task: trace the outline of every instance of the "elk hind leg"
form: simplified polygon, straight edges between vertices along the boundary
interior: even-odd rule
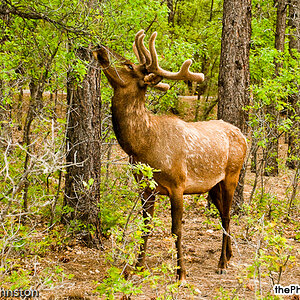
[[[229,225],[230,219],[230,212],[234,195],[239,179],[239,172],[234,172],[236,173],[230,173],[230,175],[226,176],[225,180],[224,181],[224,189],[223,193],[225,198],[223,205],[225,213],[227,219],[224,221],[226,221],[225,228],[223,224],[223,227],[228,234],[227,235],[227,243],[226,252],[227,262],[229,261],[232,255],[232,251],[230,233],[230,229]]]
[[[230,192],[226,188],[224,180],[216,185],[209,191],[209,195],[212,201],[217,208],[220,214],[223,229],[222,248],[220,257],[218,265],[218,273],[221,274],[227,273],[226,272],[227,265],[232,255],[231,242],[230,235],[229,237],[230,231],[229,227],[230,219],[230,211],[233,194],[231,198]]]

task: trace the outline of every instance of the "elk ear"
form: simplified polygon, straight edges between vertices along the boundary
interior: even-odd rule
[[[159,90],[163,91],[167,91],[170,87],[168,84],[159,82],[164,78],[160,76],[152,73],[150,73],[144,77],[143,83],[144,85],[148,85]]]
[[[145,84],[152,86],[154,86],[158,84],[163,78],[162,76],[157,75],[153,73],[151,73],[147,75],[144,78],[144,80]]]

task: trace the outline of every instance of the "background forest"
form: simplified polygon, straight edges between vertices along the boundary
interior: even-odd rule
[[[252,13],[247,14],[252,26],[249,58],[249,82],[245,89],[244,105],[234,105],[219,87],[224,56],[235,56],[234,52],[221,53],[221,45],[227,41],[221,27],[230,12],[246,9],[247,1],[195,0],[106,0],[102,1],[52,0],[0,0],[0,6],[0,279],[0,287],[7,290],[22,289],[39,290],[41,299],[201,299],[282,299],[274,296],[272,288],[276,284],[288,285],[300,283],[300,208],[299,187],[300,165],[299,137],[300,107],[299,95],[300,73],[300,3],[296,0],[252,0]],[[193,59],[192,71],[205,73],[205,82],[197,85],[187,82],[170,82],[171,88],[168,92],[148,91],[147,108],[157,114],[174,114],[188,121],[203,121],[220,117],[239,126],[247,137],[249,150],[241,180],[242,184],[232,217],[232,228],[234,259],[227,275],[215,274],[222,232],[217,210],[206,199],[206,195],[185,197],[184,250],[188,266],[188,285],[182,288],[176,281],[176,264],[174,242],[170,229],[170,199],[161,196],[157,200],[146,270],[132,273],[141,238],[143,226],[138,191],[146,185],[152,184],[153,169],[144,165],[130,166],[126,155],[118,145],[112,128],[110,107],[112,90],[90,52],[101,43],[136,63],[132,47],[135,35],[140,29],[158,32],[156,45],[161,65],[167,69],[176,71],[187,58]],[[131,173],[133,168],[143,175],[143,181],[137,185]],[[232,93],[237,93],[241,90],[233,84]]]

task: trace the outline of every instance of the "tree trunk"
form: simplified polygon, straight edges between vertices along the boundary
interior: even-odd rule
[[[277,15],[276,24],[275,43],[275,47],[278,51],[283,52],[284,50],[285,36],[286,26],[287,6],[286,0],[278,0],[277,3]],[[275,61],[275,72],[276,76],[278,76],[280,71],[280,68],[282,68],[282,62],[280,61]]]
[[[288,24],[290,28],[289,48],[290,54],[293,59],[297,59],[294,52],[300,52],[300,4],[299,0],[291,0],[289,3],[289,19]],[[288,137],[288,157],[286,165],[290,168],[295,169],[299,168],[300,150],[300,120],[294,120],[294,128],[290,133]],[[295,111],[293,112],[289,112],[289,117],[296,115],[300,116],[300,100],[299,92],[291,95],[289,99],[291,106]]]
[[[64,215],[64,221],[75,221],[78,225],[84,224],[82,233],[89,247],[93,245],[99,246],[100,242],[101,232],[100,212],[99,208],[100,198],[100,188],[101,162],[100,158],[101,150],[101,123],[100,116],[101,108],[100,89],[101,71],[92,57],[91,51],[84,49],[79,49],[76,56],[85,61],[89,61],[89,64],[86,75],[81,83],[77,83],[74,79],[68,80],[67,91],[67,100],[69,108],[68,113],[67,144],[67,173],[65,179],[65,194],[64,203],[72,209]]]
[[[219,90],[218,118],[233,124],[241,129],[243,133],[247,133],[247,127],[248,113],[242,109],[249,104],[250,95],[249,94],[250,77],[249,68],[249,56],[251,32],[251,0],[241,1],[243,0],[224,0],[223,9],[223,18],[222,39],[219,78],[218,86]],[[245,168],[243,168],[240,175],[240,180],[234,196],[234,210],[238,212],[238,208],[243,202],[243,186],[245,174]]]

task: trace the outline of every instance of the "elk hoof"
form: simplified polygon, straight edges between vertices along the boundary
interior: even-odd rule
[[[224,275],[228,272],[226,271],[228,270],[224,269],[219,268],[217,271],[217,274],[222,275]]]

